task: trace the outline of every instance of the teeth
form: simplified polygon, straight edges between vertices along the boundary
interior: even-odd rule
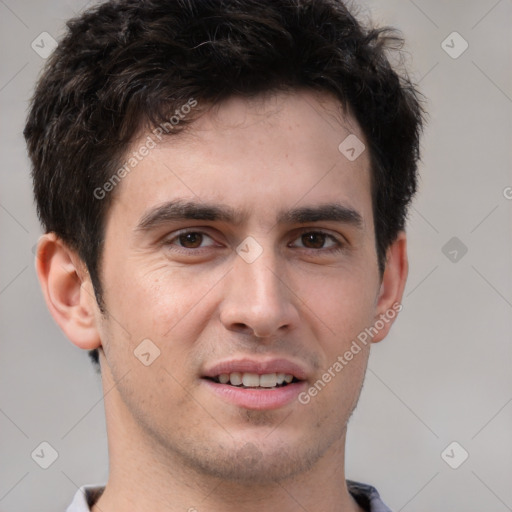
[[[244,373],[242,377],[242,382],[244,386],[249,387],[255,387],[260,385],[260,379],[258,374],[250,373]]]
[[[259,379],[259,383],[260,387],[264,387],[268,388],[275,387],[277,383],[277,377],[276,373],[271,373],[273,374],[265,374],[260,376]]]
[[[223,384],[227,384],[229,383],[234,386],[255,387],[272,388],[278,385],[287,384],[291,383],[294,375],[281,373],[272,373],[260,375],[248,372],[240,373],[242,372],[234,372],[229,374],[220,374],[218,377],[219,382]]]
[[[237,386],[242,384],[242,374],[238,372],[234,372],[229,375],[231,384]]]

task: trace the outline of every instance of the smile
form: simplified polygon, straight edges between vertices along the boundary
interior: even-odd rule
[[[223,373],[210,379],[213,381],[222,384],[226,384],[237,387],[244,388],[275,388],[284,387],[293,382],[299,382],[292,374],[278,373],[269,373],[260,375],[256,373],[246,372],[234,372],[230,373]]]

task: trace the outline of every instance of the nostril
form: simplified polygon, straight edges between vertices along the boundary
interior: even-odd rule
[[[251,329],[245,324],[243,323],[235,323],[231,325],[234,331],[241,332],[245,333]]]

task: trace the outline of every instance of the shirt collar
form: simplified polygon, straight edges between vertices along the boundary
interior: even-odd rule
[[[358,504],[367,512],[392,512],[382,501],[376,488],[370,485],[350,480],[347,480],[347,488]],[[66,512],[90,512],[91,508],[101,495],[105,488],[105,484],[88,484],[80,487],[75,494],[73,501],[66,510]]]

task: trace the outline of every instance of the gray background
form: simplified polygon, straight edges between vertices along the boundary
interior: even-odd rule
[[[347,477],[376,485],[386,503],[395,511],[512,511],[512,350],[510,341],[512,326],[511,208],[512,186],[511,160],[512,106],[511,40],[512,0],[451,1],[387,0],[361,3],[361,16],[400,28],[407,40],[407,65],[429,101],[430,121],[423,141],[422,184],[408,223],[410,274],[403,302],[404,308],[389,337],[373,349],[361,400],[348,428]],[[44,30],[57,39],[62,32],[64,21],[85,6],[84,1],[60,0],[48,2],[0,0],[0,28],[2,51],[0,82],[1,121],[0,212],[0,310],[1,314],[0,403],[0,512],[65,510],[79,485],[105,482],[108,474],[107,445],[101,383],[85,353],[67,341],[48,314],[35,274],[32,249],[40,233],[31,196],[29,169],[22,133],[27,104],[43,60],[30,46]],[[58,459],[45,471],[30,456],[43,440],[50,443],[58,453]],[[454,60],[440,44],[455,30],[470,44],[467,50]],[[453,440],[461,446],[447,452],[452,463],[459,461],[463,448],[470,456],[458,469],[452,469],[440,455]],[[447,39],[452,53],[461,49],[461,39]]]

